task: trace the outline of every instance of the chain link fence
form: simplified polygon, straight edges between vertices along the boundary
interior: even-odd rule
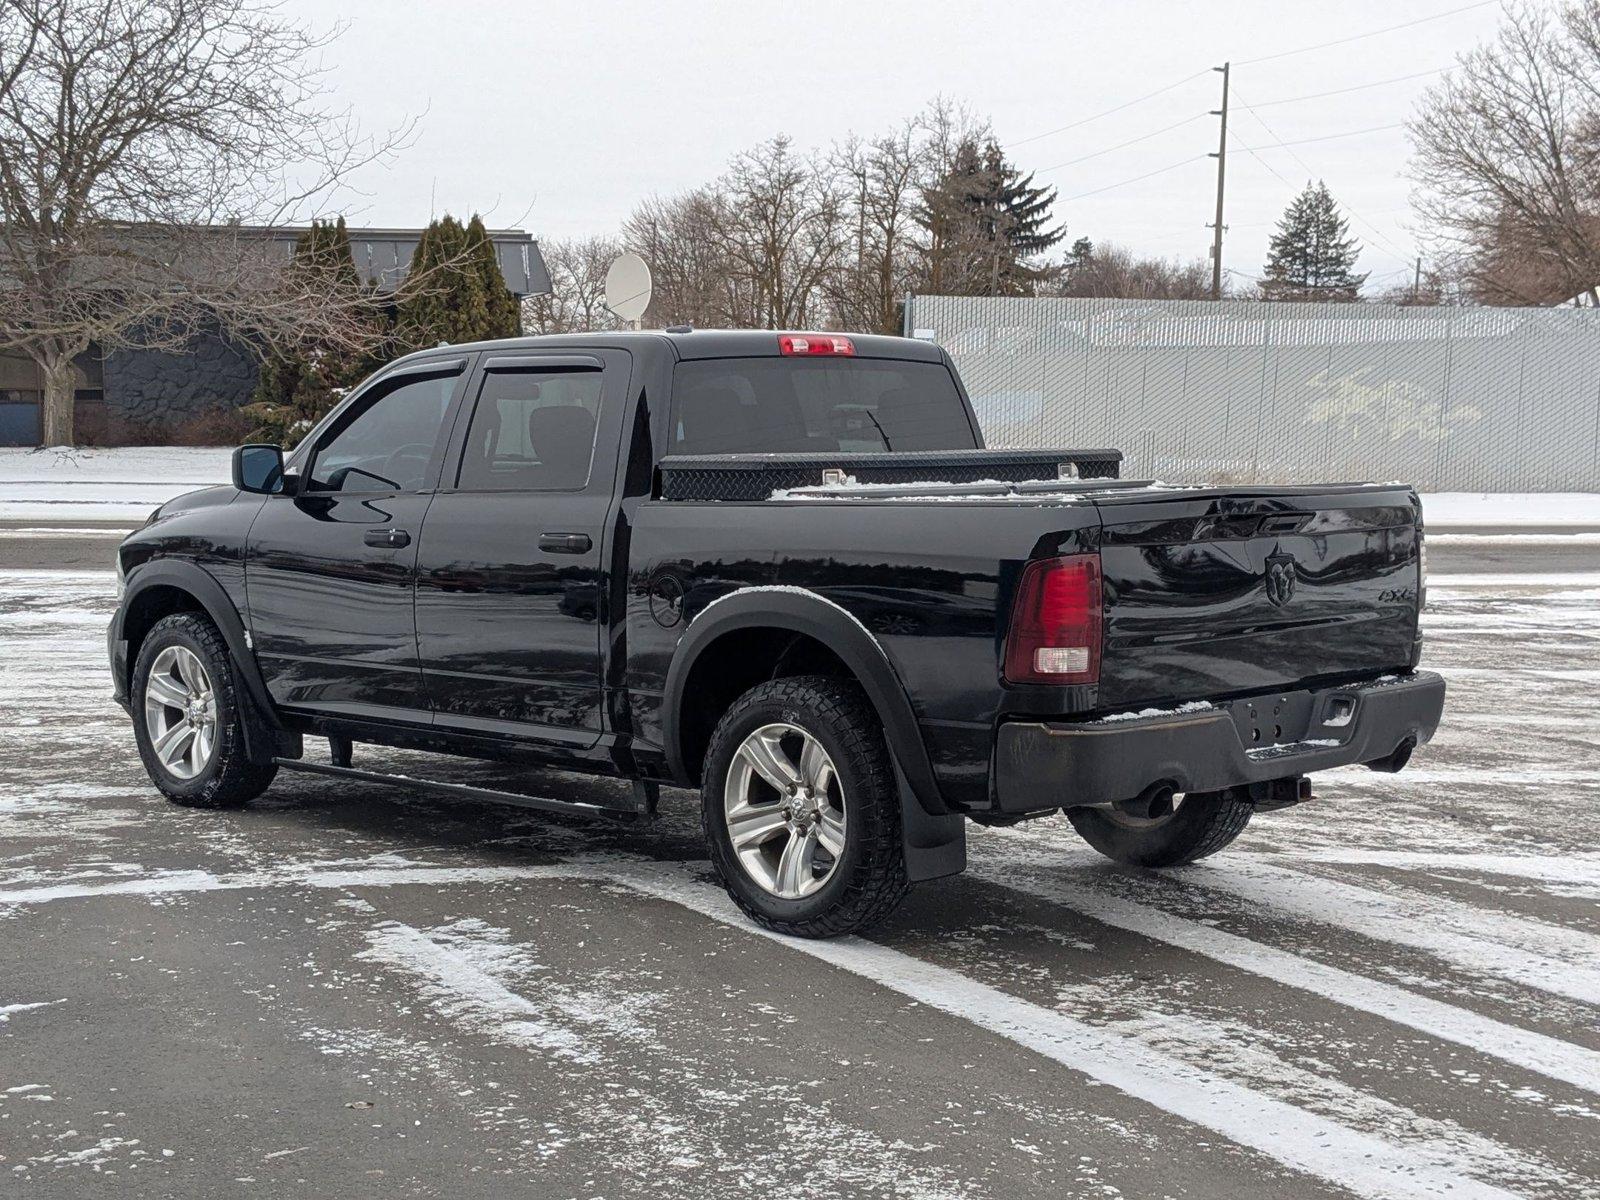
[[[1412,308],[1372,304],[1332,305],[1235,302],[913,296],[907,308],[906,331],[943,345],[957,362],[991,447],[1120,447],[1126,455],[1123,475],[1196,483],[1256,483],[1367,480],[1402,480],[1426,491],[1600,491],[1600,312],[1565,309]]]

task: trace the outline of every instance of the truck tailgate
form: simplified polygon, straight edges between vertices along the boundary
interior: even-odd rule
[[[1379,674],[1413,666],[1418,625],[1420,512],[1415,493],[1401,486],[1338,485],[1318,488],[1200,489],[1153,488],[1095,499],[1103,520],[1101,555],[1106,607],[1099,707],[1125,708],[1288,687],[1316,680]]]

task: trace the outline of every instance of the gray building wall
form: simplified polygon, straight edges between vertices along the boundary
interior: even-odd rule
[[[1187,483],[1404,480],[1428,491],[1600,491],[1600,311],[1565,309],[1410,308],[1373,304],[1338,305],[1046,298],[1031,299],[916,296],[908,309],[907,330],[929,335],[958,362],[989,444],[999,447],[1118,447],[1128,456],[1123,473]]]

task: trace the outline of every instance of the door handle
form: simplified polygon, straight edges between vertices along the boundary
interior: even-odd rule
[[[589,551],[592,546],[592,541],[588,534],[574,533],[545,532],[541,534],[538,540],[539,549],[551,553],[582,554]]]
[[[402,548],[408,545],[411,539],[409,533],[402,529],[391,528],[387,529],[367,529],[364,534],[365,545],[386,548]]]

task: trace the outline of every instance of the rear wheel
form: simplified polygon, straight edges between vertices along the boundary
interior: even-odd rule
[[[265,790],[276,774],[276,766],[250,763],[246,747],[245,722],[254,719],[238,687],[230,655],[221,634],[205,616],[181,612],[158,621],[142,642],[134,670],[132,692],[136,743],[149,776],[160,791],[175,803],[191,807],[219,809],[240,807]]]
[[[747,915],[767,928],[797,936],[824,937],[854,932],[884,917],[908,891],[897,790],[887,747],[875,711],[855,684],[829,677],[805,676],[768,681],[743,694],[720,720],[708,749],[702,784],[703,824],[713,863],[729,894]]]
[[[1079,807],[1064,810],[1075,829],[1094,849],[1117,862],[1146,867],[1166,867],[1194,861],[1223,849],[1244,830],[1254,810],[1250,804],[1236,800],[1230,791],[1182,794],[1162,793],[1103,808]]]

